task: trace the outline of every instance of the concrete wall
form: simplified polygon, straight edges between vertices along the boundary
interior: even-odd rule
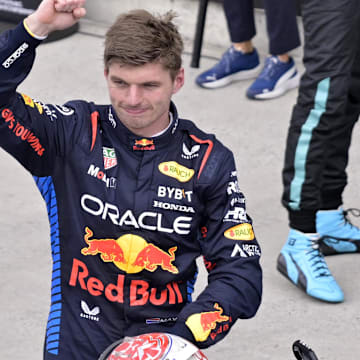
[[[199,4],[199,0],[87,0],[87,19],[90,23],[94,21],[97,25],[102,24],[104,28],[111,24],[119,13],[137,8],[143,8],[152,12],[163,13],[171,9],[175,11],[179,16],[175,21],[185,40],[185,50],[191,53],[196,26]],[[209,1],[208,6],[203,42],[203,48],[202,55],[220,57],[222,51],[228,47],[230,42],[225,16],[223,10],[222,3],[217,1]],[[254,44],[263,55],[266,55],[268,48],[268,44],[266,32],[266,25],[264,13],[262,9],[255,9],[255,15],[257,31],[257,35],[254,39]],[[301,57],[300,49],[292,54],[296,57]],[[299,24],[301,29],[301,23],[299,18]]]
[[[183,36],[187,39],[191,39],[194,37],[199,1],[197,0],[87,0],[87,19],[106,24],[111,24],[118,14],[122,12],[137,8],[143,8],[153,12],[162,13],[168,10],[173,9],[179,16],[176,21]],[[206,23],[205,35],[204,40],[213,44],[229,42],[229,37],[227,33],[225,17],[220,3],[209,1]]]

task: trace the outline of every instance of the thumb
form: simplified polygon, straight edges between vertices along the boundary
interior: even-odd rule
[[[82,7],[81,8],[77,8],[73,10],[73,16],[75,19],[79,19],[85,16],[86,14],[86,9]]]

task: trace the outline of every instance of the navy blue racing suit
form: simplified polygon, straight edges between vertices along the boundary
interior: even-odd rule
[[[96,359],[108,345],[124,336],[153,332],[168,332],[184,337],[204,349],[223,338],[238,318],[249,318],[254,316],[260,304],[262,289],[262,272],[259,264],[260,250],[252,226],[252,222],[245,209],[245,199],[239,187],[232,153],[211,135],[201,132],[191,121],[179,119],[173,103],[170,108],[172,123],[165,133],[157,137],[147,138],[136,136],[123,125],[110,105],[98,105],[83,101],[71,101],[62,106],[44,104],[16,91],[17,87],[29,73],[35,57],[35,48],[41,41],[33,38],[20,23],[15,29],[2,34],[0,40],[0,146],[14,157],[33,175],[47,206],[51,230],[51,242],[53,262],[51,301],[44,348],[44,359],[79,359],[84,360]],[[195,301],[191,299],[197,273],[196,258],[203,256],[208,269],[208,284]]]

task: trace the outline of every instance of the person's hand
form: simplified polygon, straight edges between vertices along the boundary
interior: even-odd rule
[[[57,30],[62,30],[72,26],[87,13],[84,6],[86,0],[43,0],[35,12],[28,16],[25,20],[25,22],[31,32],[38,36],[46,36],[51,32]]]

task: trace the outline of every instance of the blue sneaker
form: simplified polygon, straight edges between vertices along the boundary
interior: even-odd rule
[[[338,210],[330,210],[318,211],[316,214],[316,228],[321,238],[320,245],[320,251],[325,255],[329,255],[360,252],[360,230],[357,226],[352,225],[348,218],[348,214],[350,213],[356,216],[360,216],[360,209],[353,209],[343,210],[341,206]]]
[[[331,274],[325,261],[323,255],[319,252],[318,238],[318,234],[306,234],[290,228],[289,236],[286,243],[283,247],[277,259],[277,269],[292,282],[309,295],[320,300],[335,303],[344,301],[343,292]]]
[[[234,81],[254,78],[259,74],[260,70],[259,57],[256,49],[251,53],[245,53],[237,51],[232,45],[223,55],[218,63],[208,70],[200,74],[196,79],[196,83],[200,86],[206,88],[218,88],[229,84]]]
[[[298,87],[300,79],[299,73],[298,73],[293,59],[291,57],[288,63],[281,62],[277,56],[271,56],[266,59],[263,70],[247,91],[246,94],[249,99],[268,99],[277,97],[282,95],[289,90]]]

